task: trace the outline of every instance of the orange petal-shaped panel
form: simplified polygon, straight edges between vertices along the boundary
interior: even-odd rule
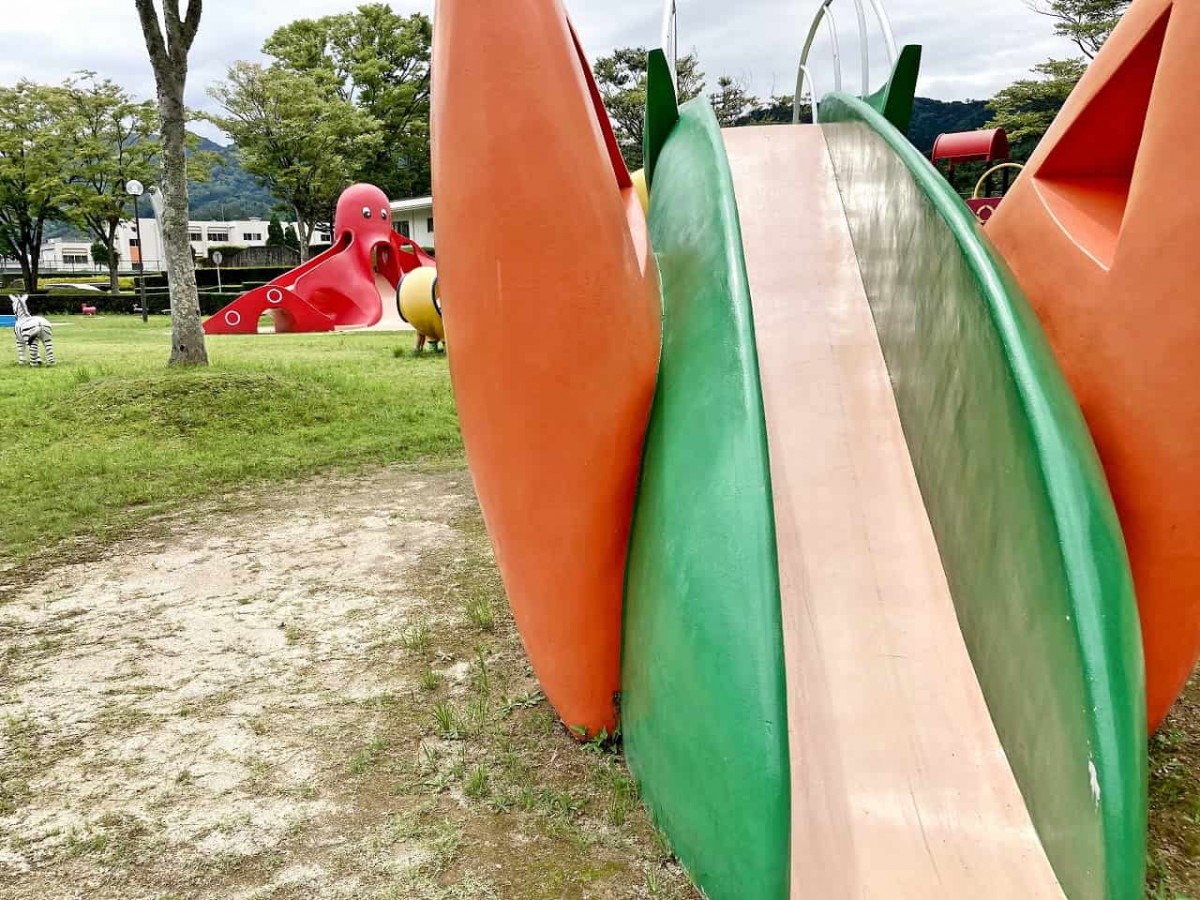
[[[987,233],[1005,256],[1041,319],[1088,422],[1108,477],[1127,542],[1144,637],[1149,725],[1156,728],[1186,682],[1200,654],[1200,470],[1194,461],[1200,439],[1200,314],[1196,294],[1200,278],[1200,213],[1187,177],[1200,137],[1200,5],[1179,0],[1136,0],[1077,87],[1020,178],[987,226]]]
[[[627,544],[645,429],[654,392],[660,344],[661,304],[644,215],[563,8],[559,0],[437,0],[434,43],[433,156],[439,270],[451,371],[468,460],[518,628],[545,693],[567,725],[590,733],[615,726],[614,695],[619,686],[622,597]]]

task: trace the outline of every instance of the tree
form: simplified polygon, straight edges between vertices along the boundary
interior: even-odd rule
[[[158,180],[158,146],[153,137],[158,122],[153,102],[135,103],[125,91],[109,80],[100,81],[90,72],[64,86],[66,113],[64,128],[70,136],[71,147],[69,221],[90,233],[104,248],[103,260],[109,271],[110,292],[117,295],[119,255],[116,251],[117,229],[130,211],[125,185],[131,178],[149,184]]]
[[[313,76],[279,67],[237,62],[229,70],[227,81],[213,86],[208,92],[221,106],[224,114],[207,117],[235,140],[242,165],[294,209],[299,229],[299,247],[302,262],[307,259],[312,234],[317,224],[331,221],[338,194],[358,177],[369,160],[375,158],[384,142],[380,123],[347,100],[331,94]]]
[[[268,235],[266,245],[271,247],[286,246],[285,241],[283,227],[278,215],[272,212],[268,226]]]
[[[162,229],[171,302],[172,344],[169,365],[208,365],[195,277],[193,252],[189,241],[189,213],[187,160],[185,151],[186,133],[186,112],[183,99],[188,71],[188,55],[200,23],[203,0],[188,0],[185,14],[180,16],[180,0],[162,0],[163,18],[161,23],[153,0],[134,0],[155,77],[160,121],[163,175],[161,187],[164,201]]]
[[[1022,161],[1028,158],[1055,118],[1086,68],[1085,62],[1081,59],[1051,60],[1034,66],[1032,71],[1042,77],[1034,79],[1023,79],[999,91],[987,105],[994,116],[986,127],[1001,127],[1005,129],[1013,149],[1013,157]]]
[[[1034,11],[1055,19],[1055,33],[1071,40],[1089,60],[1095,57],[1129,5],[1130,0],[1029,0],[1029,5]]]
[[[300,243],[294,226],[289,223],[283,235],[283,245],[289,247],[300,253]]]
[[[97,239],[92,242],[90,249],[90,253],[92,260],[95,265],[108,267],[111,269],[115,268],[119,262],[119,253],[113,245],[108,245],[102,241]],[[111,293],[116,293],[115,287]]]
[[[642,167],[643,142],[647,72],[647,50],[643,47],[615,49],[611,55],[599,58],[594,65],[595,77],[618,142],[627,164],[632,170]],[[700,95],[704,87],[704,74],[700,71],[697,55],[693,52],[678,59],[676,68],[679,102],[683,103]]]
[[[429,17],[420,13],[403,17],[383,3],[371,3],[345,14],[299,20],[277,30],[265,41],[263,52],[275,58],[277,67],[311,77],[334,98],[350,103],[380,123],[387,140],[379,143],[354,174],[355,179],[373,182],[392,198],[429,194],[431,183],[430,150],[430,103],[432,27]]]
[[[35,292],[39,285],[40,250],[47,221],[59,217],[68,199],[67,167],[70,156],[68,138],[62,127],[63,101],[62,90],[22,80],[15,87],[0,87],[0,254],[17,258],[27,291]]]
[[[718,91],[708,95],[721,128],[733,127],[747,121],[752,114],[762,106],[761,101],[746,90],[745,83],[728,76],[720,76],[718,80]]]

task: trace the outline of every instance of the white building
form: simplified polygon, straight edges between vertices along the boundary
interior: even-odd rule
[[[207,258],[212,250],[224,246],[252,247],[267,245],[269,220],[254,218],[245,220],[223,221],[189,221],[189,239],[196,258]],[[132,222],[122,223],[117,234],[118,248],[123,265],[131,265],[143,260],[147,271],[161,271],[165,269],[165,256],[161,231],[158,220],[144,217],[140,222],[140,239],[143,246],[139,246],[137,232]],[[323,244],[329,241],[328,233],[317,230],[312,237],[310,244]],[[282,225],[285,231],[290,226],[295,228],[294,223],[283,221]]]
[[[96,267],[91,258],[91,242],[59,238],[55,238],[44,242],[41,247],[40,268],[45,272],[93,271]]]
[[[226,221],[189,221],[189,237],[196,258],[206,258],[212,249],[227,245],[243,247],[265,246],[268,235],[268,220],[254,218],[246,220]],[[138,243],[138,236],[133,221],[122,222],[117,231],[117,247],[123,271],[131,270],[140,261],[144,261],[146,271],[165,271],[165,257],[159,222],[153,218],[141,218],[140,225],[142,247]],[[433,203],[431,196],[392,202],[393,229],[425,247],[434,247]],[[98,268],[91,259],[91,241],[55,238],[43,243],[41,250],[41,269],[48,274],[54,272],[94,271]],[[332,237],[328,230],[318,228],[313,232],[310,245],[328,245]],[[294,223],[284,221],[284,230]]]
[[[423,247],[435,247],[434,232],[433,201],[432,197],[424,197],[391,202],[393,228],[399,233],[409,237]]]

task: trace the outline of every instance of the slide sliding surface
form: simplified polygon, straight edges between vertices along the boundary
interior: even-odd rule
[[[821,129],[812,125],[734,129],[724,132],[742,222],[770,450],[787,672],[792,789],[791,895],[798,898],[1050,898],[1062,896],[1005,757],[960,632],[950,592],[909,454]]]

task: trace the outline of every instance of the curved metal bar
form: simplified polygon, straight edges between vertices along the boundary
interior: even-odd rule
[[[665,0],[664,5],[662,32],[662,49],[667,58],[673,84],[678,94],[677,66],[678,61],[677,0]]]
[[[823,19],[828,28],[834,62],[834,91],[843,91],[840,43],[832,6],[833,0],[823,0],[814,17],[805,40],[798,69],[794,115],[799,110],[799,99],[805,80],[812,86],[813,82],[807,66],[812,46]],[[870,66],[866,11],[862,0],[853,0],[859,33],[859,46],[861,73],[861,94],[864,98],[870,95]],[[875,18],[883,35],[888,61],[889,70],[894,67],[897,56],[897,49],[891,25],[882,0],[869,0]]]
[[[873,9],[876,18],[883,35],[888,56],[889,69],[894,68],[898,53],[894,36],[886,10],[881,0],[869,0]]]
[[[853,0],[855,8],[859,33],[859,46],[861,70],[861,94],[864,98],[870,95],[869,42],[867,32],[865,11],[861,0]]]
[[[827,24],[830,38],[834,65],[834,91],[842,92],[842,77],[840,45],[834,14],[831,6],[826,5],[825,19]],[[810,85],[813,83],[810,78]]]
[[[811,102],[812,124],[819,124],[818,103],[818,96],[815,81],[807,67],[802,64],[799,70],[793,110],[793,124],[801,124],[801,109],[802,87],[806,79],[810,87]]]
[[[812,22],[804,44],[798,69],[793,110],[794,122],[799,114],[800,99],[806,77],[811,87],[814,83],[807,65],[810,52],[823,19],[826,19],[830,32],[833,51],[835,73],[834,77],[835,89],[841,91],[841,63],[840,48],[836,27],[830,8],[833,0],[823,0]],[[814,94],[814,104],[816,99]]]

